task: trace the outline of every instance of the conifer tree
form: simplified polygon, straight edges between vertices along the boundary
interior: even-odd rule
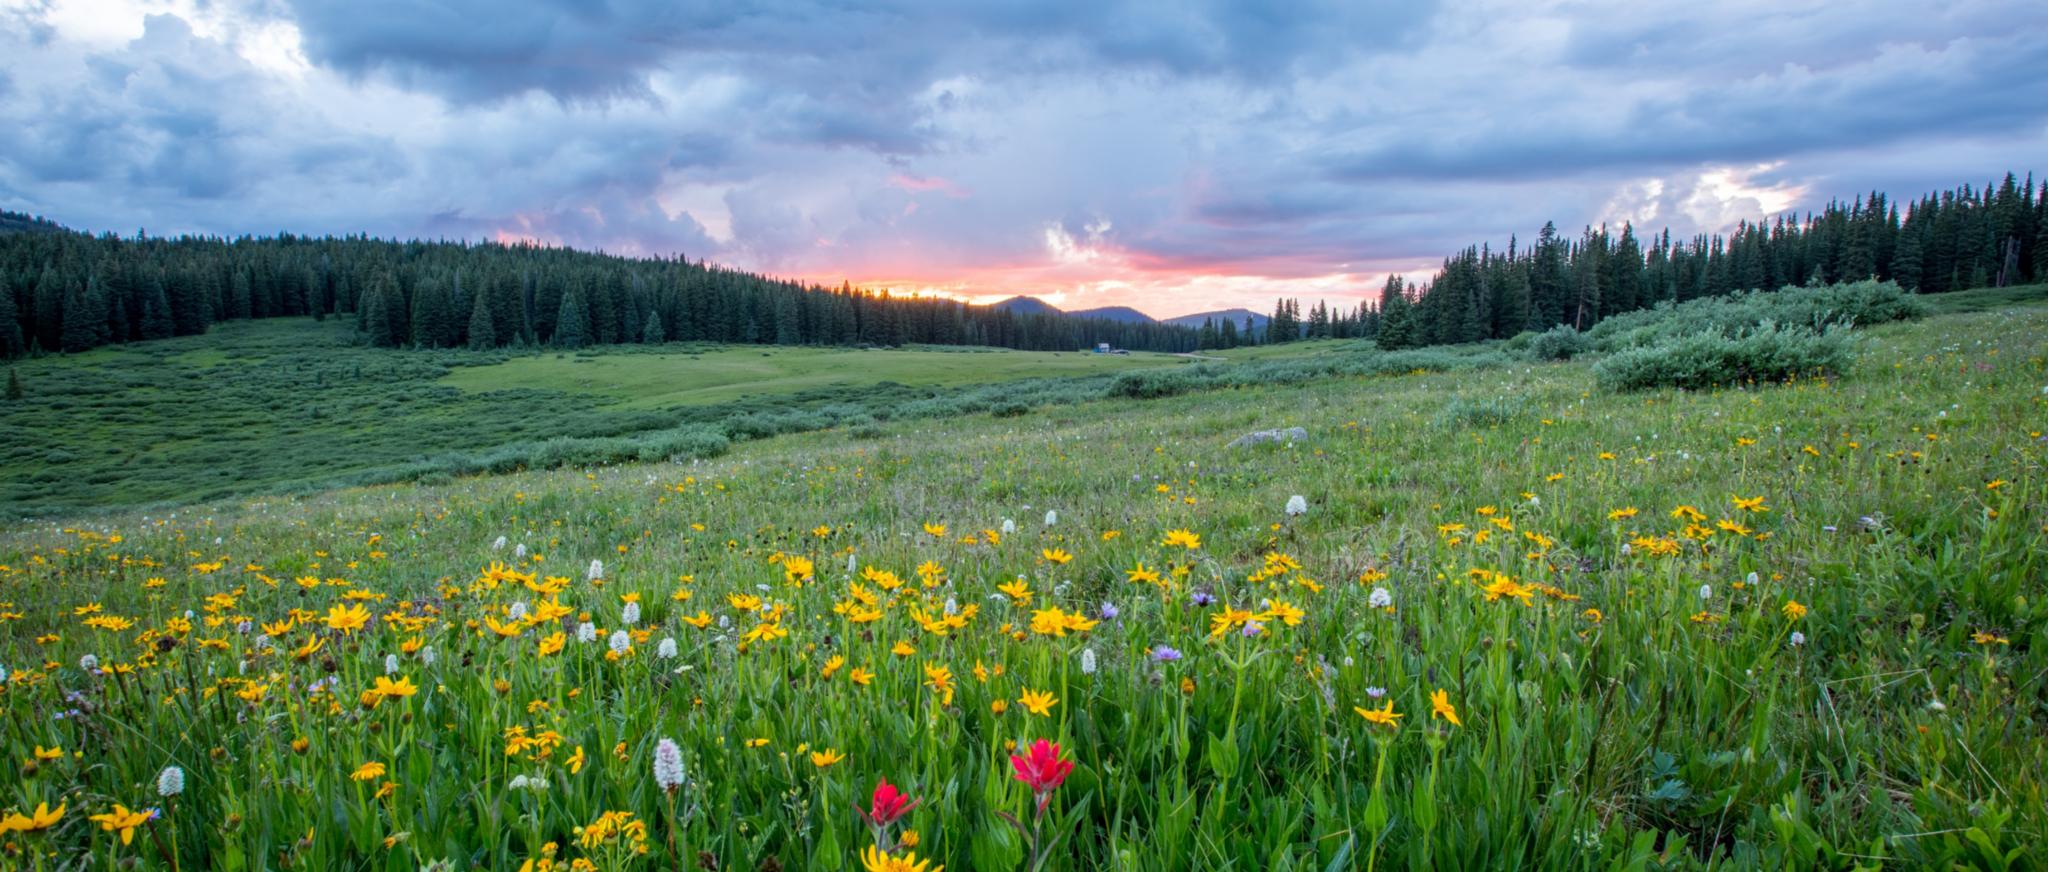
[[[53,266],[44,266],[33,294],[34,301],[33,330],[28,338],[47,351],[60,348],[63,323],[63,310],[66,297],[66,281]]]
[[[145,340],[165,339],[175,335],[175,323],[172,317],[170,302],[165,290],[161,274],[153,269],[149,269],[141,282],[143,306],[138,328],[139,338]]]
[[[25,393],[17,371],[10,366],[8,382],[6,390],[6,398],[10,401],[18,401],[24,398]]]
[[[485,294],[476,294],[474,300],[467,330],[467,347],[473,350],[488,350],[494,348],[497,343],[494,324],[494,316],[490,307],[490,297]]]
[[[554,345],[565,348],[580,348],[588,343],[588,321],[582,305],[580,290],[572,288],[563,295],[556,319],[555,330],[551,340]]]
[[[363,328],[371,345],[378,347],[394,347],[400,340],[391,329],[392,316],[389,310],[390,295],[387,291],[387,282],[379,277],[367,293],[360,312]]]
[[[9,287],[4,274],[0,274],[0,359],[12,359],[26,354],[27,346],[19,324],[18,311],[13,292]]]
[[[64,300],[64,321],[60,339],[60,348],[67,353],[82,352],[106,343],[109,339],[106,295],[96,276],[82,285],[74,284]]]

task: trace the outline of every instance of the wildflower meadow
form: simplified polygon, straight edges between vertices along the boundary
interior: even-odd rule
[[[2048,590],[2048,307],[2012,303],[1857,331],[1840,375],[1707,390],[1605,391],[1581,361],[1414,374],[1342,373],[1142,399],[1097,399],[1015,415],[904,419],[855,439],[841,427],[740,444],[719,458],[525,472],[18,521],[0,531],[0,866],[23,869],[955,870],[1881,868],[2041,869],[2048,830]],[[1243,433],[1286,426],[1307,437],[1231,447]],[[470,412],[502,421],[538,413],[510,404]]]

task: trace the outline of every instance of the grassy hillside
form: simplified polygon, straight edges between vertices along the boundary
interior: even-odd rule
[[[701,851],[723,869],[856,868],[868,827],[852,814],[882,777],[924,800],[886,837],[952,869],[1019,869],[1030,847],[998,814],[1021,817],[1059,869],[1670,868],[2025,867],[2048,822],[2048,596],[2048,308],[2007,305],[1863,331],[1847,377],[1741,391],[1599,393],[1584,362],[1394,377],[1351,377],[1044,409],[1021,417],[920,419],[743,444],[717,460],[457,479],[21,526],[0,537],[0,649],[10,757],[61,748],[0,796],[14,810],[69,803],[69,815],[17,843],[68,857],[159,859],[169,846],[227,868],[409,868],[440,859],[510,870],[533,858],[591,858],[603,868],[664,868]],[[1009,756],[1042,737],[1075,766],[1038,816]],[[114,802],[166,809],[126,847],[81,818]],[[492,403],[464,393],[460,427],[546,416],[548,403]],[[1304,426],[1308,442],[1284,448],[1228,449],[1248,429]],[[687,781],[667,793],[649,777],[663,740],[675,743]],[[165,765],[182,766],[184,791],[173,803],[153,787]]]
[[[600,440],[752,415],[835,408],[844,412],[801,428],[841,422],[869,407],[895,407],[977,384],[1109,374],[1129,368],[1180,364],[1172,355],[1105,355],[975,349],[872,350],[694,346],[629,347],[585,354],[387,350],[362,347],[351,327],[337,320],[271,319],[219,324],[209,334],[15,362],[26,399],[0,403],[0,517],[150,503],[188,503],[232,494],[306,489],[348,482],[393,480],[456,470],[544,465],[552,440]]]
[[[522,388],[597,395],[625,408],[655,408],[724,402],[737,399],[888,382],[914,386],[953,386],[1019,379],[1088,375],[1175,364],[1180,358],[1167,354],[1104,355],[1085,352],[1041,352],[932,346],[913,350],[865,350],[841,348],[724,348],[684,353],[637,353],[609,350],[588,355],[548,354],[519,357],[498,364],[454,369],[440,382],[473,392]]]

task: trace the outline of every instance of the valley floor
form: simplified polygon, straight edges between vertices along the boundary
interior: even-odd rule
[[[537,868],[586,858],[599,868],[667,868],[701,855],[720,868],[859,868],[876,834],[854,813],[882,778],[924,801],[882,834],[885,847],[958,870],[1018,868],[1041,849],[1054,869],[1819,867],[2037,867],[2048,774],[2048,307],[2013,303],[1859,332],[1857,365],[1845,378],[1714,392],[1599,393],[1583,363],[1361,378],[1048,407],[1018,416],[883,422],[861,439],[842,428],[738,444],[726,457],[260,497],[17,525],[0,534],[0,745],[23,766],[0,800],[21,815],[4,862],[183,858],[221,868]],[[1040,808],[1018,769],[1041,737],[1074,766]],[[1286,447],[1228,448],[1245,431],[1300,426],[1310,438]],[[115,814],[157,808],[126,842],[87,815]],[[457,406],[500,427],[546,409]]]

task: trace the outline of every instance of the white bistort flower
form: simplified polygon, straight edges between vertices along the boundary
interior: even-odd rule
[[[82,656],[79,661],[79,666],[82,671],[91,672],[95,671],[99,665],[99,659],[94,655],[89,653]]]
[[[1096,655],[1092,648],[1084,648],[1080,656],[1080,667],[1083,674],[1092,674],[1096,672],[1097,668],[1097,660]]]
[[[1390,592],[1385,587],[1374,587],[1369,596],[1369,605],[1374,608],[1386,608],[1392,605],[1393,600]]]
[[[1304,496],[1298,495],[1293,495],[1286,501],[1285,512],[1288,516],[1300,516],[1305,514],[1308,507]]]
[[[1053,526],[1057,523],[1058,515],[1056,511],[1052,510],[1048,510],[1044,517],[1044,526]]]
[[[399,671],[400,666],[397,654],[387,654],[384,660],[384,673],[388,676]]]
[[[609,648],[613,653],[622,655],[631,650],[631,636],[624,630],[618,630],[611,635],[608,642]]]
[[[671,637],[663,639],[658,645],[657,650],[657,657],[664,659],[672,659],[676,657],[678,653],[676,640]]]
[[[641,615],[641,607],[637,601],[625,603],[622,612],[622,623],[628,626],[634,626],[639,622]]]
[[[597,630],[593,623],[586,621],[578,624],[576,636],[579,642],[584,643],[594,642],[597,637]]]
[[[491,546],[493,550],[502,550],[506,545],[508,541],[507,537],[500,535],[502,536],[497,537]]]
[[[653,764],[653,772],[657,785],[665,792],[678,790],[685,781],[684,765],[680,749],[674,741],[664,737],[658,743],[654,753]]]
[[[587,580],[593,581],[598,580],[604,577],[604,567],[602,561],[593,559],[589,566],[587,574]]]

